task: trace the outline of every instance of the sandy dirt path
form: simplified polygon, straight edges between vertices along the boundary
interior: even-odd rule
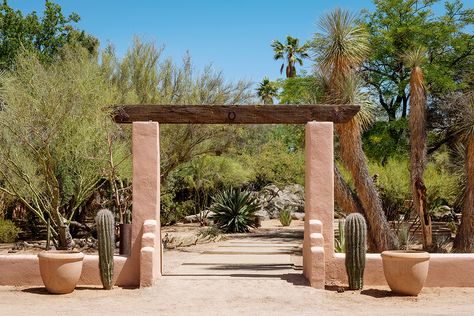
[[[0,287],[0,315],[201,315],[384,315],[474,315],[474,288],[427,288],[418,298],[392,296],[388,289],[383,287],[369,287],[360,292],[348,291],[338,294],[335,289],[317,290],[307,286],[306,280],[301,276],[301,258],[300,253],[301,233],[296,230],[282,233],[257,235],[249,237],[241,237],[212,244],[198,245],[177,250],[169,250],[165,252],[165,274],[153,288],[141,289],[128,289],[116,288],[110,292],[99,288],[79,287],[74,293],[60,296],[48,295],[43,288],[28,288]]]

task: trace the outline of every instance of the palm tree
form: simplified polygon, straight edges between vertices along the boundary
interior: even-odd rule
[[[286,45],[276,40],[273,41],[271,45],[274,51],[274,59],[277,60],[282,59],[286,59],[287,64],[286,69],[286,78],[296,77],[296,70],[295,66],[298,62],[302,67],[304,58],[310,58],[307,52],[309,48],[309,44],[307,43],[299,47],[299,40],[288,35],[286,39]],[[280,70],[281,75],[282,74],[285,64],[286,63],[282,63]]]
[[[276,97],[278,94],[278,89],[274,84],[274,83],[270,81],[266,76],[261,83],[260,82],[257,89],[257,93],[264,103],[265,104],[273,104],[273,97]]]
[[[341,103],[349,104],[360,101],[360,81],[356,76],[355,71],[363,61],[369,50],[367,36],[363,29],[355,25],[355,18],[349,12],[337,9],[321,19],[320,26],[322,33],[316,35],[315,44],[319,62],[321,75],[325,81],[325,96],[326,102],[334,104]],[[396,244],[395,236],[391,230],[384,214],[381,201],[368,169],[366,158],[362,148],[361,131],[368,122],[370,111],[366,111],[368,103],[365,103],[357,116],[347,123],[334,125],[339,138],[339,147],[341,160],[352,176],[357,193],[358,199],[362,208],[358,210],[352,209],[345,211],[350,212],[361,211],[367,219],[370,237],[369,241],[373,242],[374,250],[379,251],[394,248]],[[355,200],[351,197],[349,205],[356,206]],[[336,189],[340,195],[345,190]]]
[[[455,122],[450,129],[453,136],[462,143],[465,150],[465,163],[466,181],[464,189],[463,202],[463,208],[461,222],[454,244],[454,249],[459,252],[474,252],[474,92],[464,94],[459,98],[457,103],[458,111]]]
[[[426,141],[426,93],[423,73],[420,65],[424,58],[425,53],[423,49],[419,48],[408,53],[405,57],[407,66],[411,67],[410,83],[410,112],[409,117],[410,139],[410,165],[411,187],[415,212],[419,215],[421,224],[423,241],[423,247],[427,250],[432,244],[432,232],[431,219],[427,209],[426,194],[426,187],[424,184],[423,176],[426,165],[427,146]]]

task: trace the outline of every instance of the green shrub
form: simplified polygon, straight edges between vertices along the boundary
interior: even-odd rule
[[[242,158],[249,169],[253,171],[255,181],[258,186],[262,187],[270,183],[280,186],[297,183],[304,185],[304,155],[303,151],[296,148],[290,148],[281,141],[272,140],[262,145],[256,153],[246,153],[242,155]]]
[[[338,229],[339,235],[337,239],[335,236],[334,240],[334,244],[335,252],[338,253],[345,253],[345,246],[346,242],[345,238],[344,221],[340,220],[338,222]]]
[[[292,221],[291,212],[288,210],[284,210],[280,212],[279,217],[280,222],[282,225],[283,226],[290,226],[290,225]]]
[[[15,225],[12,221],[8,220],[1,220],[0,218],[0,242],[3,243],[10,243],[16,241],[17,237],[21,230],[17,227]]]
[[[193,213],[195,208],[195,204],[193,200],[188,200],[181,202],[172,200],[176,197],[171,193],[166,193],[161,196],[161,209],[160,216],[161,224],[164,226],[172,225],[184,219],[184,217]]]
[[[255,227],[255,212],[259,209],[258,201],[253,197],[252,197],[250,192],[231,188],[231,189],[222,191],[212,198],[214,202],[210,210],[214,212],[212,218],[217,226],[224,232],[229,233],[248,232],[251,228]]]
[[[410,188],[410,176],[408,159],[403,159],[389,158],[384,166],[378,163],[370,163],[370,171],[372,175],[376,175],[376,183],[379,189],[380,194],[385,212],[389,220],[398,219],[398,214],[403,214],[410,211],[410,202],[412,199],[412,194]],[[434,156],[427,165],[424,176],[425,184],[427,188],[427,199],[428,207],[430,211],[442,204],[452,206],[456,199],[456,192],[459,192],[459,187],[460,179],[459,175],[450,172],[438,158]]]

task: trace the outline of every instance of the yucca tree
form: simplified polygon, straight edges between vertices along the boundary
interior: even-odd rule
[[[296,77],[296,69],[295,67],[296,63],[303,65],[303,59],[309,58],[308,52],[310,44],[306,43],[301,46],[299,44],[299,39],[287,36],[285,45],[278,40],[274,40],[271,45],[274,51],[274,60],[286,59],[286,78]],[[280,73],[282,74],[285,66],[285,62],[281,64]]]
[[[410,176],[414,210],[419,215],[421,224],[423,241],[423,248],[428,249],[432,244],[432,232],[431,219],[427,208],[426,187],[424,183],[423,176],[426,165],[427,145],[426,140],[427,136],[426,131],[426,92],[423,72],[420,66],[424,58],[425,52],[421,47],[407,53],[405,57],[405,62],[407,66],[411,68],[410,80],[409,84],[410,88],[410,111],[409,118],[410,140]]]
[[[463,146],[465,150],[465,164],[466,180],[463,198],[463,207],[461,223],[454,244],[454,249],[458,252],[474,252],[474,91],[463,95],[457,101],[458,111],[454,125],[450,129],[452,134]]]
[[[325,81],[325,98],[327,103],[335,104],[360,102],[360,82],[356,76],[356,70],[369,52],[367,36],[363,29],[356,25],[354,16],[345,10],[337,9],[322,18],[319,25],[322,32],[316,35],[315,46],[321,73]],[[363,110],[348,123],[334,125],[339,138],[340,159],[352,176],[362,210],[367,220],[373,250],[378,251],[394,248],[396,243],[396,239],[387,222],[377,190],[369,173],[368,166],[362,147],[361,132],[369,117],[365,107],[368,104],[363,104]],[[357,204],[355,197],[347,196],[346,202],[354,208]],[[336,178],[336,185],[341,185],[340,178]],[[346,209],[345,212],[356,212],[356,209]],[[336,192],[336,196],[345,192],[339,188],[341,192]]]
[[[278,94],[278,89],[266,76],[259,84],[257,90],[257,95],[260,97],[264,104],[269,104],[269,105],[273,104],[273,98],[277,96]]]

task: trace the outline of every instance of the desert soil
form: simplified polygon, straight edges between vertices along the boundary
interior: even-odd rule
[[[302,223],[294,222],[291,227],[283,229],[274,222],[264,223],[264,227],[251,234],[236,235],[216,243],[202,244],[164,251],[164,274],[154,287],[142,289],[114,288],[111,292],[95,287],[80,287],[70,294],[58,296],[50,295],[41,287],[0,287],[0,315],[132,315],[218,315],[381,315],[473,315],[474,305],[474,288],[425,288],[418,297],[405,297],[393,296],[387,287],[367,287],[362,291],[346,291],[338,294],[336,287],[320,290],[310,288],[301,274]]]

